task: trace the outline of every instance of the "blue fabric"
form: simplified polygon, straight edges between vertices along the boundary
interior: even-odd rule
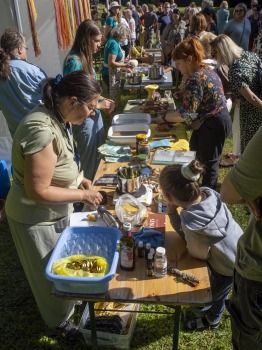
[[[162,147],[170,147],[170,140],[168,139],[162,139],[164,140],[155,141],[150,143],[150,148],[151,150],[155,148]]]
[[[80,158],[81,165],[81,169],[84,173],[84,176],[88,179],[93,180],[95,175],[101,158],[98,149],[105,142],[105,136],[102,116],[100,111],[96,110],[94,115],[92,115],[87,119],[80,125],[73,125],[72,129],[74,138]],[[66,59],[64,63],[63,72],[64,75],[74,71],[80,70],[82,69],[82,65],[78,55],[76,54],[70,54]],[[94,71],[94,75],[96,79],[96,75]]]
[[[10,60],[10,65],[11,73],[7,81],[0,80],[0,107],[7,122],[12,138],[21,120],[36,106],[40,103],[42,98],[41,91],[41,87],[43,82],[47,77],[46,73],[38,67],[23,60],[19,59]]]
[[[164,247],[164,233],[161,232],[150,228],[142,228],[140,232],[138,233],[134,233],[133,235],[137,244],[138,244],[139,241],[143,241],[144,245],[147,243],[151,243],[151,247],[156,248],[161,246]]]

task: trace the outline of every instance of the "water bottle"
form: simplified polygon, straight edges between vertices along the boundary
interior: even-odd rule
[[[155,277],[160,278],[164,277],[167,273],[167,261],[166,252],[165,248],[161,247],[157,247],[154,259],[154,273]]]

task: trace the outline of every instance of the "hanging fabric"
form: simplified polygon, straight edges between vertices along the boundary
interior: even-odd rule
[[[40,56],[41,54],[41,50],[39,42],[35,24],[37,19],[37,14],[34,2],[34,0],[27,0],[27,4],[29,19],[33,45],[36,58]]]
[[[75,35],[77,29],[81,22],[87,19],[91,18],[90,5],[88,0],[54,0],[54,5],[56,21],[57,35],[58,47],[62,50],[66,50],[73,42]]]

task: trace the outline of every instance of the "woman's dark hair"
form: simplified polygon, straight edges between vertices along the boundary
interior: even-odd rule
[[[24,36],[15,28],[9,28],[4,31],[4,32],[1,38],[0,43],[0,79],[1,79],[5,81],[7,80],[11,72],[10,68],[10,64],[11,56],[14,55],[15,50],[17,49],[23,44],[24,40]]]
[[[187,59],[187,57],[192,56],[195,60],[197,65],[201,66],[202,62],[205,57],[205,52],[201,43],[200,40],[194,37],[189,37],[177,45],[173,50],[173,58],[174,60],[183,59]]]
[[[101,88],[99,84],[94,77],[81,70],[70,73],[63,77],[59,75],[55,78],[48,78],[44,86],[43,91],[43,101],[46,108],[53,114],[57,110],[58,106],[65,98],[69,98],[74,96],[80,101],[84,102],[88,102],[97,97],[97,95],[101,94]]]
[[[84,71],[91,75],[94,75],[93,66],[93,55],[90,43],[91,37],[101,35],[101,31],[94,21],[89,19],[80,23],[80,24],[76,32],[75,38],[73,44],[69,53],[66,58],[67,59],[70,54],[78,54]]]
[[[181,171],[182,165],[171,165],[165,167],[161,172],[159,181],[161,189],[162,189],[163,193],[168,193],[172,195],[176,199],[181,202],[185,203],[189,203],[195,201],[199,197],[200,193],[200,188],[198,182],[188,179],[183,176]],[[193,160],[188,166],[194,175],[200,174],[205,170],[202,164],[196,160]]]

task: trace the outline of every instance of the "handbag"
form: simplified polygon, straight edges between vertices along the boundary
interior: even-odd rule
[[[226,95],[231,93],[230,89],[230,85],[228,76],[229,68],[227,65],[223,64],[216,69],[216,71],[221,80],[223,87],[225,96]]]
[[[204,117],[198,117],[194,119],[189,125],[192,130],[197,130],[201,127],[204,122],[206,118]]]

